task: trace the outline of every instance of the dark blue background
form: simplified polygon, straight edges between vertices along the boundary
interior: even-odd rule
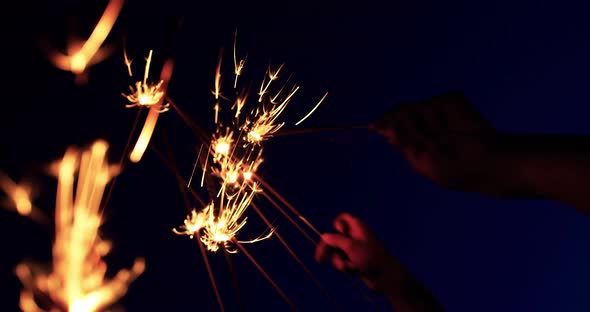
[[[115,43],[126,33],[128,52],[138,60],[153,47],[156,66],[167,55],[177,62],[168,94],[196,121],[210,127],[212,102],[210,93],[219,47],[226,47],[225,72],[231,78],[231,52],[234,28],[238,28],[238,48],[248,55],[245,71],[259,78],[268,63],[285,63],[285,70],[302,86],[284,116],[291,125],[307,112],[327,90],[330,96],[301,127],[366,124],[398,102],[424,99],[448,90],[462,90],[499,129],[533,133],[588,133],[590,66],[590,19],[584,1],[420,1],[380,3],[369,1],[335,4],[288,2],[277,4],[183,3],[175,1],[128,2],[108,42]],[[331,219],[343,209],[363,217],[450,311],[587,311],[590,307],[588,292],[590,219],[559,203],[529,200],[500,200],[480,195],[442,190],[414,173],[396,151],[380,137],[363,129],[287,136],[269,142],[260,174],[322,231],[331,230]],[[64,3],[41,4],[22,1],[11,12],[18,22],[4,20],[3,55],[2,162],[0,168],[15,178],[35,177],[41,193],[36,203],[49,213],[53,208],[54,180],[42,176],[39,166],[60,157],[68,145],[85,145],[100,137],[109,140],[113,159],[119,159],[135,115],[135,109],[125,109],[121,91],[126,91],[128,81],[120,49],[106,61],[90,69],[88,85],[76,85],[71,74],[55,69],[44,58],[38,43],[43,38],[59,45],[71,31],[86,35],[107,1],[93,1],[91,5]],[[196,242],[174,235],[170,229],[182,223],[186,210],[173,175],[150,149],[139,164],[128,165],[118,179],[106,216],[104,235],[114,241],[114,251],[108,260],[113,269],[128,267],[135,256],[146,256],[147,269],[120,302],[127,311],[218,311]],[[6,211],[0,211],[3,311],[16,309],[20,285],[11,270],[24,258],[49,261],[52,231]],[[275,239],[246,246],[301,310],[335,309]],[[259,201],[283,235],[332,296],[350,311],[373,310],[350,279],[312,261],[313,247],[274,207]],[[241,253],[233,256],[242,303],[248,311],[288,310],[288,306]],[[167,137],[181,174],[189,175],[197,142],[175,111],[162,114],[152,142],[163,149],[162,137]],[[239,307],[223,255],[210,255],[228,312]],[[252,211],[249,223],[241,233],[246,239],[265,230]]]

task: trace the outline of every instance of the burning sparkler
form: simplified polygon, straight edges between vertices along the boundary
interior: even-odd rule
[[[143,80],[135,82],[135,87],[131,86],[129,87],[131,92],[130,94],[121,93],[130,103],[125,107],[145,106],[150,107],[155,105],[161,101],[165,93],[163,88],[164,80],[160,79],[157,83],[152,83],[148,82],[149,70],[152,58],[153,50],[150,50],[146,61],[144,72]],[[132,61],[128,59],[126,52],[124,52],[125,61],[130,77],[132,77],[131,63]],[[166,112],[169,108],[169,104],[167,103],[160,106],[159,111],[162,112]]]
[[[289,93],[286,84],[275,90],[273,82],[278,80],[284,64],[274,68],[269,66],[261,82],[257,100],[252,109],[246,112],[246,116],[242,118],[242,114],[247,103],[248,91],[242,90],[233,102],[221,95],[221,72],[222,54],[221,52],[215,72],[213,96],[215,100],[214,108],[216,130],[205,145],[209,146],[202,165],[201,187],[208,173],[209,181],[217,181],[217,194],[211,194],[210,203],[200,211],[193,209],[179,228],[173,230],[176,234],[196,237],[211,251],[217,251],[221,246],[231,252],[237,251],[231,247],[233,242],[243,243],[234,237],[246,223],[247,218],[244,214],[250,205],[255,194],[263,191],[252,179],[262,161],[263,143],[273,136],[285,123],[279,121],[279,117],[299,89],[296,85],[291,86]],[[238,81],[245,64],[245,58],[238,61],[234,40],[233,62],[235,79],[232,88],[237,89]],[[222,100],[230,101],[228,120],[219,117],[222,110],[226,107]],[[273,229],[268,234],[247,242],[255,242],[271,237]],[[301,120],[298,124],[310,115],[325,98],[327,93],[310,113]]]
[[[149,112],[135,145],[129,156],[130,160],[135,163],[140,161],[148,145],[156,125],[160,113],[165,112],[168,108],[168,104],[164,104],[166,90],[172,74],[173,68],[173,62],[169,60],[165,62],[162,68],[158,84],[153,85],[147,84],[147,78],[151,61],[152,50],[146,61],[146,66],[143,81],[138,84],[134,94],[130,96],[132,102],[132,106],[145,106],[149,107]],[[131,64],[126,60],[126,64]]]
[[[56,166],[58,179],[55,220],[55,239],[53,247],[53,265],[49,271],[42,266],[31,263],[22,263],[17,266],[16,273],[24,286],[20,299],[20,307],[25,312],[44,311],[94,312],[107,308],[125,294],[131,282],[144,271],[145,265],[143,259],[136,259],[131,269],[119,271],[111,280],[105,278],[107,265],[102,258],[110,251],[110,243],[99,236],[98,231],[102,223],[101,212],[101,202],[105,187],[119,169],[106,163],[107,142],[97,141],[89,149],[79,153],[72,148],[68,149],[60,163]],[[77,178],[77,184],[74,191],[74,184]]]

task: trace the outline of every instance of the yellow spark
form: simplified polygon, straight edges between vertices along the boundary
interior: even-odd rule
[[[153,50],[150,50],[146,62],[143,81],[137,81],[135,84],[135,88],[132,86],[129,87],[131,92],[130,94],[121,93],[131,104],[126,105],[127,108],[138,106],[153,106],[161,101],[165,93],[163,88],[164,80],[160,79],[157,83],[153,84],[148,82],[149,70],[152,58]],[[159,112],[165,112],[169,110],[169,103],[165,103],[159,108]],[[127,57],[126,60],[127,65]]]
[[[132,60],[128,58],[127,54],[126,49],[123,49],[124,58],[124,62],[128,71],[129,76],[132,77],[133,75],[131,68]]]
[[[219,123],[218,122],[218,117],[220,108],[219,103],[220,102],[216,102],[216,104],[214,106],[215,115],[214,120],[215,124]]]
[[[222,60],[223,50],[221,50],[219,55],[218,64],[216,70],[215,78],[214,83],[215,88],[213,92],[214,96],[215,94],[215,99],[218,100],[221,95],[221,66]]]
[[[245,65],[246,57],[238,62],[236,53],[237,47],[237,30],[236,28],[234,39],[233,59],[234,61],[234,72],[235,76],[234,85],[234,90],[237,86],[238,77],[240,76],[244,66]]]
[[[277,69],[273,71],[270,66],[267,70],[268,82],[266,82],[266,75],[264,76],[259,93],[259,102],[262,102],[263,97],[272,82],[278,78],[279,71],[283,68],[284,64],[283,62]]]
[[[50,306],[49,311],[61,310],[91,312],[107,308],[126,293],[130,283],[144,271],[145,265],[143,259],[136,259],[131,269],[119,271],[111,280],[106,279],[107,266],[104,259],[110,248],[110,243],[102,239],[98,233],[102,220],[101,203],[105,187],[119,169],[107,163],[106,158],[108,144],[103,141],[97,141],[88,149],[80,153],[71,148],[67,150],[58,167],[58,182],[56,198],[55,229],[55,239],[53,247],[53,264],[51,270],[44,270],[41,266],[23,262],[17,266],[15,272],[24,285],[21,295],[20,308],[27,312],[42,310],[35,300],[34,293],[40,293],[51,301],[42,303]],[[77,179],[77,184],[74,191],[74,183]]]
[[[173,232],[179,235],[188,235],[192,239],[196,233],[197,233],[203,228],[204,228],[208,220],[209,210],[213,209],[212,203],[201,211],[197,212],[194,208],[184,221],[184,225],[180,225],[179,229],[174,228]]]
[[[86,69],[88,65],[94,64],[100,61],[106,57],[105,53],[100,48],[111,30],[122,8],[124,0],[110,0],[101,17],[87,40],[82,44],[80,48],[75,48],[76,43],[70,43],[68,54],[63,54],[55,52],[50,58],[56,67],[73,73],[78,75],[83,73]]]
[[[276,120],[283,111],[293,95],[294,95],[300,87],[296,87],[281,104],[272,106],[268,111],[264,105],[262,108],[262,114],[257,111],[254,115],[258,117],[254,121],[250,121],[243,127],[247,129],[246,141],[250,143],[258,143],[270,137],[284,125],[284,122],[280,123],[276,123]]]
[[[132,162],[136,163],[140,161],[148,145],[154,130],[158,117],[161,112],[162,104],[164,99],[163,95],[157,103],[149,107],[150,109],[145,121],[144,126],[132,151],[131,152],[129,157]],[[167,86],[172,74],[173,66],[173,61],[166,61],[161,71],[160,80],[165,82],[162,87],[162,91],[165,95]]]
[[[326,92],[325,94],[320,100],[309,113],[296,123],[295,122],[296,127],[298,125],[310,116],[317,108],[323,101],[327,96],[329,94]]]
[[[244,92],[238,96],[235,101],[233,106],[230,108],[233,110],[235,110],[234,118],[238,118],[247,100],[247,92]]]
[[[250,192],[244,191],[235,196],[229,198],[228,201],[220,206],[220,212],[216,218],[215,214],[214,203],[211,203],[198,213],[194,209],[185,220],[183,225],[179,227],[179,230],[173,229],[176,234],[183,235],[187,235],[192,238],[198,233],[202,243],[205,245],[208,250],[215,252],[222,247],[232,254],[237,251],[231,247],[234,238],[240,229],[246,224],[247,218],[242,215],[249,206],[255,193],[259,191],[255,185]],[[238,242],[245,243],[254,243],[269,238],[273,233],[272,229],[267,235],[251,240]]]
[[[229,127],[227,127],[224,135],[220,135],[218,134],[214,136],[211,143],[212,147],[213,154],[213,158],[215,161],[219,161],[223,159],[229,157],[231,148],[233,141],[233,131],[229,131]]]

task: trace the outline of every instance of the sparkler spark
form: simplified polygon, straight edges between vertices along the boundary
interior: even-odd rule
[[[178,229],[174,229],[175,234],[196,237],[211,251],[216,251],[222,247],[231,252],[235,252],[231,241],[238,241],[235,237],[238,232],[246,223],[247,217],[243,215],[250,205],[255,194],[263,191],[253,179],[262,160],[263,143],[274,135],[285,123],[277,120],[300,87],[293,85],[290,92],[284,92],[286,83],[275,92],[271,87],[278,78],[284,64],[274,68],[269,66],[264,75],[258,93],[258,100],[254,107],[247,113],[245,118],[239,118],[247,104],[248,90],[242,90],[229,108],[232,112],[230,120],[226,123],[220,120],[222,100],[231,101],[222,96],[221,76],[222,53],[220,53],[215,73],[213,96],[215,101],[214,110],[215,114],[214,118],[216,129],[207,145],[207,154],[202,163],[201,187],[205,179],[205,175],[209,174],[208,182],[218,183],[216,191],[211,193],[211,186],[208,185],[211,199],[208,205],[199,210],[193,209]],[[233,88],[237,88],[237,81],[243,70],[245,59],[238,60],[236,49],[237,38],[234,38],[233,60],[235,77]],[[269,234],[247,242],[255,242],[271,237],[272,229]],[[300,122],[312,114],[327,95],[327,92],[320,102]]]
[[[233,51],[234,69],[235,78],[234,81],[234,90],[237,86],[237,84],[238,78],[241,74],[245,64],[246,58],[246,57],[238,61],[237,56],[237,28],[234,35],[234,47]],[[239,113],[239,109],[237,113],[238,115]]]
[[[306,119],[316,110],[326,97],[327,97],[328,93],[326,92],[325,94],[309,113],[306,115],[300,120],[296,123],[295,124],[296,126],[303,122]]]
[[[246,223],[248,217],[242,217],[244,211],[248,208],[257,189],[253,186],[253,190],[241,192],[229,197],[217,216],[215,214],[214,203],[211,203],[199,212],[192,210],[185,220],[183,225],[176,229],[172,229],[176,234],[183,235],[187,235],[192,238],[197,234],[201,241],[206,246],[208,250],[215,252],[221,247],[231,253],[237,252],[232,246],[233,240],[237,233]],[[252,240],[237,242],[244,243],[254,243],[269,238],[273,232],[272,230],[267,234]]]
[[[56,166],[58,181],[56,200],[55,227],[55,239],[53,247],[53,265],[49,272],[41,266],[30,263],[21,263],[16,268],[16,273],[25,287],[21,293],[20,306],[25,312],[44,311],[40,306],[49,306],[49,311],[79,311],[83,312],[98,311],[111,305],[126,293],[130,283],[140,275],[145,269],[144,259],[136,259],[131,269],[120,270],[110,281],[105,278],[107,265],[102,258],[110,251],[110,243],[99,236],[98,231],[102,223],[100,207],[105,187],[113,176],[118,172],[119,168],[108,164],[105,157],[109,145],[103,141],[97,141],[88,149],[80,153],[71,148],[67,150],[61,162]],[[40,298],[46,298],[42,305],[38,304]],[[77,178],[76,190],[73,186]]]
[[[165,94],[173,71],[173,62],[169,60],[165,62],[160,75],[160,81],[164,81],[160,88],[163,94],[155,104],[149,106],[150,109],[145,121],[144,126],[141,131],[134,147],[129,156],[129,158],[132,162],[136,163],[140,161],[148,145],[156,125],[159,116],[162,111],[162,104],[165,98],[163,95]]]
[[[153,50],[150,50],[146,62],[143,80],[135,82],[135,87],[129,86],[131,93],[127,94],[123,93],[122,94],[131,104],[126,105],[127,108],[138,106],[145,106],[150,107],[155,105],[161,101],[165,93],[163,88],[164,80],[160,79],[157,83],[148,83],[149,70],[152,58]],[[169,103],[160,105],[159,112],[165,112],[169,110]],[[131,62],[127,57],[125,52],[125,62],[129,71],[131,77],[132,73],[130,68]]]

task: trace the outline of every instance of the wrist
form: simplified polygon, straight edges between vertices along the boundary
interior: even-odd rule
[[[384,293],[387,299],[396,311],[405,312],[441,312],[445,310],[433,295],[409,270],[404,267],[400,267],[401,271],[396,274],[396,278],[389,279],[394,283],[389,284]]]
[[[523,154],[523,142],[519,142],[520,140],[519,136],[511,133],[498,133],[489,141],[489,154],[487,164],[485,168],[487,176],[487,181],[490,181],[489,185],[485,186],[488,194],[503,198],[526,197],[532,196],[530,184],[531,182],[527,173],[530,167],[535,165]]]

